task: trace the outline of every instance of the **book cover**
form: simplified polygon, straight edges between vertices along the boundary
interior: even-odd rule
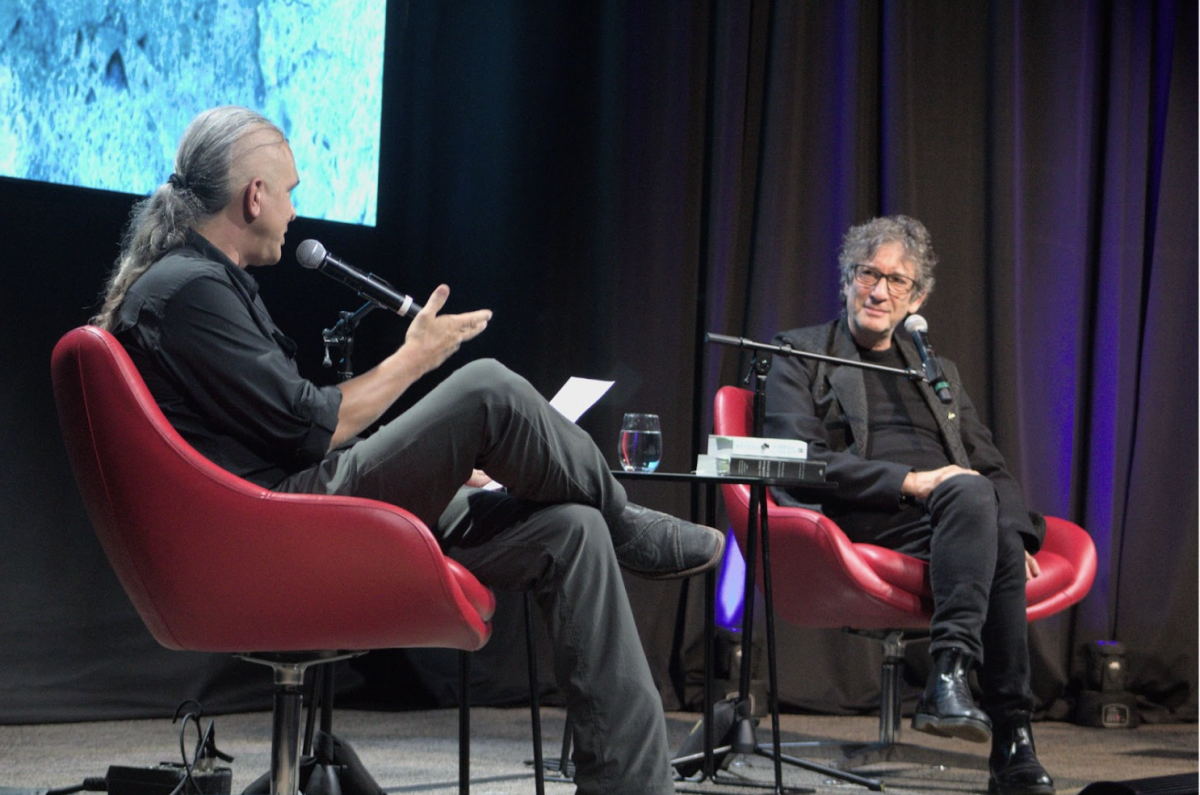
[[[807,443],[801,440],[777,438],[745,437],[710,435],[707,453],[712,456],[733,455],[759,456],[776,458],[807,459]]]

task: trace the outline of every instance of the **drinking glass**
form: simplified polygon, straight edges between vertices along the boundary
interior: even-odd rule
[[[634,472],[652,472],[657,468],[662,456],[662,436],[659,418],[657,414],[625,413],[620,436],[619,452],[622,465],[625,471]]]

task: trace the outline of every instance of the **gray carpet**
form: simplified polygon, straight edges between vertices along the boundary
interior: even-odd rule
[[[160,720],[50,725],[0,726],[0,795],[8,788],[43,789],[75,786],[88,777],[105,775],[109,765],[138,766],[179,761],[179,727],[168,716]],[[1040,758],[1056,780],[1059,793],[1074,793],[1096,781],[1124,781],[1198,771],[1197,727],[1193,724],[1144,725],[1134,729],[1095,729],[1045,721],[1034,725]],[[457,713],[453,710],[418,712],[371,712],[342,710],[335,717],[334,732],[353,746],[374,778],[389,793],[451,793],[457,789]],[[532,775],[525,761],[531,757],[529,710],[525,708],[501,709],[476,708],[472,713],[471,792],[480,795],[503,795],[534,792]],[[217,748],[236,757],[231,764],[235,794],[268,768],[270,733],[270,714],[258,713],[215,717]],[[986,793],[987,775],[981,770],[884,762],[859,771],[882,779],[890,793]],[[784,715],[782,721],[785,741],[873,741],[877,732],[876,718]],[[785,787],[802,787],[822,794],[868,791],[821,774],[784,765]],[[737,757],[725,776],[771,782],[774,768],[769,759]],[[562,710],[545,709],[542,716],[546,756],[558,757],[564,720]],[[912,744],[983,755],[985,746],[935,738],[905,730],[901,739]],[[678,748],[698,717],[692,713],[668,714],[672,748]],[[697,786],[682,781],[680,791],[717,792],[755,792],[741,787],[709,783]],[[831,759],[830,750],[792,751],[796,756]],[[547,793],[568,795],[574,790],[569,784],[548,783]],[[759,742],[769,740],[769,723],[759,728]],[[186,743],[190,749],[196,738],[191,732]]]

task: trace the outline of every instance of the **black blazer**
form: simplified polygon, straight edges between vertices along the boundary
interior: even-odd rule
[[[862,510],[895,511],[901,507],[901,485],[911,466],[863,458],[868,435],[866,390],[860,368],[795,357],[776,356],[766,383],[764,435],[770,438],[795,438],[809,442],[809,458],[826,462],[826,477],[840,485],[828,501]],[[979,472],[993,481],[999,501],[1001,525],[1020,532],[1027,551],[1037,552],[1044,536],[1044,522],[1028,513],[1020,487],[1009,471],[986,426],[980,421],[953,362],[940,357],[954,400],[948,405],[940,402],[927,382],[919,382],[919,388],[938,425],[947,455],[952,462]],[[774,344],[851,360],[861,359],[844,317],[824,325],[781,332],[774,338]],[[914,344],[902,335],[892,337],[908,367],[921,371],[922,365]],[[781,489],[772,490],[779,504],[798,505],[804,504]]]

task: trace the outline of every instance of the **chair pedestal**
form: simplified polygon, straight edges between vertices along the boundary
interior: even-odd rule
[[[269,666],[273,672],[274,683],[271,760],[271,795],[297,795],[299,786],[299,746],[304,676],[309,666],[331,663],[358,656],[364,652],[346,652],[327,651],[319,652],[238,654],[245,661]]]
[[[869,631],[847,629],[849,633],[881,640],[884,650],[881,683],[879,738],[876,743],[842,743],[814,742],[785,744],[790,748],[821,748],[836,747],[841,754],[830,764],[840,770],[850,770],[884,762],[895,762],[983,770],[987,770],[987,757],[962,752],[946,751],[900,742],[902,713],[901,708],[901,682],[905,663],[904,650],[908,641],[929,636],[928,632],[897,630]]]
[[[887,633],[883,640],[885,653],[882,681],[879,739],[877,743],[856,745],[850,744],[842,746],[842,756],[832,763],[840,769],[852,769],[881,762],[902,762],[970,769],[987,770],[987,757],[962,752],[946,751],[900,742],[901,716],[900,684],[904,665],[904,645],[913,636],[900,631]],[[928,633],[916,633],[922,637]]]
[[[299,733],[302,693],[305,665],[273,665],[274,683],[271,764],[272,795],[292,795],[298,790]]]

